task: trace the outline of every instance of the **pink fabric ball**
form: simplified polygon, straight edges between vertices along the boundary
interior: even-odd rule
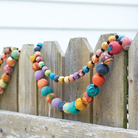
[[[72,74],[69,76],[69,80],[72,82],[76,81],[75,80],[73,77],[75,76]]]
[[[42,61],[42,57],[40,56],[39,55],[36,59],[36,62],[38,62]]]
[[[102,53],[103,53],[101,49],[99,49],[96,51],[96,55],[100,57]]]
[[[51,103],[54,108],[57,108],[58,103],[62,101],[60,98],[55,98],[51,101],[53,102]]]
[[[4,71],[7,73],[10,73],[12,69],[13,68],[7,65],[4,67]]]
[[[128,37],[125,37],[121,39],[122,44],[122,48],[125,50],[128,50],[131,44],[132,40]]]

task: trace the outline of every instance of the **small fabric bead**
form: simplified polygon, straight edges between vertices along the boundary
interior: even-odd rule
[[[15,47],[11,47],[11,51],[17,50],[17,48]]]
[[[63,107],[65,103],[66,102],[62,101],[58,103],[57,108],[60,112],[63,112]]]
[[[52,89],[48,86],[44,86],[41,90],[41,94],[45,97],[50,93],[52,93]]]
[[[131,44],[132,40],[128,37],[123,37],[121,40],[122,44],[122,48],[125,50],[128,50]]]
[[[38,51],[37,50],[34,54],[35,57],[40,56],[41,56],[41,53]]]
[[[122,41],[120,40],[125,37],[125,35],[119,35],[118,40],[118,41]]]
[[[93,69],[95,66],[96,65],[91,63],[93,62],[89,61],[87,64],[87,66],[89,69]]]
[[[79,113],[80,109],[79,111],[75,106],[75,101],[74,101],[70,103],[69,106],[69,112],[73,114],[75,114]]]
[[[94,86],[94,84],[91,84],[87,86],[86,91],[89,96],[93,97],[97,95],[98,95],[99,91],[99,87]]]
[[[56,75],[55,77],[54,75],[54,81],[57,82],[58,82],[59,76],[60,75]]]
[[[64,83],[64,76],[60,76],[58,79],[59,84],[60,83]]]
[[[94,98],[89,96],[88,96],[87,92],[85,92],[81,95],[81,99],[83,103],[87,105],[92,103]]]
[[[44,72],[42,70],[38,70],[34,73],[36,74],[34,75],[36,80],[38,80],[44,78],[45,76]]]
[[[81,77],[82,77],[86,74],[83,72],[82,73],[82,69],[78,71],[78,75]]]
[[[104,62],[102,63],[108,65],[111,64],[114,60],[114,56],[109,54],[107,53],[109,52],[104,52],[103,54],[102,52],[101,58],[101,62]]]
[[[103,50],[107,50],[108,48],[108,43],[107,42],[103,42],[101,47],[102,47]]]
[[[86,109],[87,105],[82,102],[81,98],[78,98],[75,102],[75,106],[78,110],[82,110]]]
[[[94,85],[98,86],[102,86],[105,82],[105,77],[104,76],[100,76],[98,73],[96,74],[92,77],[92,81]]]
[[[1,56],[2,59],[6,59],[6,57],[7,57],[5,53],[4,52]]]
[[[34,54],[30,56],[30,60],[33,64],[36,58],[34,55]]]
[[[96,55],[92,56],[92,59],[91,59],[93,63],[95,63],[99,62],[99,58],[95,57],[97,56]]]
[[[112,41],[116,41],[116,37],[114,36],[110,36],[108,39],[108,40],[111,44]]]
[[[0,79],[0,86],[3,90],[4,89],[6,88],[8,83],[3,81],[4,80]]]
[[[87,73],[91,70],[86,66],[84,66],[82,70],[84,73]]]
[[[43,44],[44,43],[38,43],[37,46],[41,48],[40,49],[42,48]]]
[[[99,49],[96,51],[96,55],[100,57],[103,52],[101,49]]]
[[[49,78],[53,80],[56,75],[55,73],[51,73],[49,76]]]
[[[45,63],[42,61],[39,62],[39,66],[41,69],[44,65],[45,67]]]
[[[45,72],[45,76],[49,77],[48,76],[52,73],[51,72],[50,70],[46,70]]]
[[[0,64],[3,64],[4,60],[2,59],[0,59]]]
[[[63,111],[67,114],[71,114],[69,110],[69,105],[71,104],[68,102],[64,104],[63,107]]]
[[[69,80],[72,82],[74,82],[75,81],[74,76],[74,74],[72,74],[69,76]]]
[[[98,74],[99,72],[99,75],[103,75],[102,76],[107,74],[109,71],[109,67],[107,65],[103,64],[102,65],[101,63],[97,65],[96,70]]]
[[[0,66],[0,70],[2,68],[1,64]]]
[[[74,79],[79,79],[81,77],[77,74],[79,73],[77,72],[75,73],[74,74]]]
[[[36,57],[36,62],[38,62],[42,61],[42,57],[41,56],[37,56],[39,57]]]
[[[47,66],[43,66],[42,69],[43,73],[44,72],[49,69],[48,68]]]
[[[47,80],[42,78],[43,79],[38,80],[37,84],[40,89],[41,89],[45,86],[48,86],[48,81]]]
[[[34,48],[35,53],[36,51],[40,51],[40,47],[38,46]]]
[[[51,93],[46,96],[46,100],[50,105],[52,101],[52,100],[57,97],[56,96],[54,93]]]
[[[69,77],[70,76],[66,76],[64,79],[65,84],[66,83],[69,83],[70,82]]]
[[[58,103],[62,101],[60,98],[54,98],[51,103],[52,105],[52,107],[57,108]]]

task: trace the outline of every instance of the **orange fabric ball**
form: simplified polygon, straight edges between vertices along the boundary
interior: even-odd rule
[[[6,57],[7,57],[5,53],[4,52],[1,56],[2,59],[6,59]]]
[[[34,62],[36,63],[33,63],[32,69],[35,71],[40,70],[42,69],[39,67],[39,63],[38,62]]]
[[[6,64],[12,67],[15,65],[15,60],[10,57],[8,57],[6,62],[8,63]]]
[[[48,81],[45,79],[42,79],[38,80],[38,86],[41,90],[44,86],[48,86]]]
[[[11,77],[9,77],[11,76],[6,73],[4,73],[1,78],[4,82],[9,82]]]
[[[92,79],[93,84],[97,86],[99,86],[103,85],[105,81],[105,77],[104,76],[100,76],[98,73],[94,75]]]
[[[95,57],[97,56],[96,55],[92,56],[92,59],[91,59],[93,63],[95,63],[99,62],[99,58]]]
[[[35,57],[40,56],[41,56],[41,53],[38,51],[37,50],[34,54]]]

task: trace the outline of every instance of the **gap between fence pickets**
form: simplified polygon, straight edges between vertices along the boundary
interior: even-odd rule
[[[119,128],[115,128],[97,125],[87,123],[83,123],[75,121],[71,121],[63,119],[57,119],[53,118],[36,116],[32,115],[28,115],[20,113],[12,112],[8,111],[4,111],[0,110],[0,137],[13,136],[23,137],[27,137],[34,136],[32,137],[39,136],[56,137],[60,137],[62,136],[66,138],[76,137],[81,137],[85,138],[86,137],[90,137],[94,138],[96,137],[117,138],[115,137],[122,138],[134,138],[138,137],[138,131],[125,129]]]

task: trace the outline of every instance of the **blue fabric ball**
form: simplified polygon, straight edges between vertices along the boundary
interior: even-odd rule
[[[75,106],[75,101],[74,101],[70,103],[69,108],[69,112],[73,113],[71,114],[75,114],[79,113],[80,109],[79,111]]]
[[[44,43],[38,43],[37,46],[41,48],[40,49],[42,48],[43,44]]]
[[[88,95],[88,96],[93,97],[97,95],[98,95],[99,91],[99,87],[94,86],[94,84],[91,84],[87,86],[86,91]]]
[[[58,82],[59,75],[55,75],[57,76],[54,76],[54,81],[57,82]]]
[[[36,51],[40,51],[40,46],[39,48],[38,46],[34,48],[35,53]]]
[[[86,66],[84,66],[82,70],[84,73],[87,73],[91,70]]]
[[[50,93],[52,93],[52,89],[50,87],[46,86],[44,86],[41,90],[41,94],[45,97]]]
[[[119,35],[118,41],[119,41],[126,36],[124,35]]]
[[[33,48],[33,53],[35,53],[35,50]]]
[[[53,80],[56,75],[55,73],[51,73],[49,76],[51,80],[52,79]]]
[[[58,103],[57,108],[60,112],[63,112],[63,106],[65,103],[66,102],[62,101]]]
[[[99,75],[103,75],[102,76],[107,74],[109,72],[109,68],[108,65],[107,65],[100,63],[99,63],[96,68],[97,73],[99,73]]]

